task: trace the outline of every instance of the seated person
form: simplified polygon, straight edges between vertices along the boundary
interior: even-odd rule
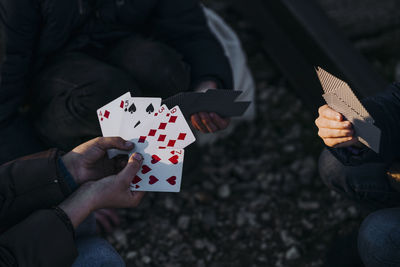
[[[400,193],[398,184],[388,173],[400,158],[400,84],[394,84],[388,90],[362,101],[364,105],[371,115],[382,132],[379,155],[360,143],[355,136],[352,124],[339,113],[325,105],[320,108],[316,124],[319,129],[318,134],[323,140],[327,147],[321,155],[319,165],[320,175],[324,182],[332,189],[349,198],[368,210],[371,214],[362,223],[358,236],[358,252],[365,266],[400,266]]]
[[[135,145],[118,137],[97,138],[77,147],[67,154],[55,149],[18,159],[0,166],[0,266],[70,266],[79,267],[102,266],[125,266],[124,262],[115,250],[104,240],[94,235],[94,229],[83,229],[79,226],[93,211],[104,208],[126,208],[135,207],[141,202],[144,192],[130,192],[130,184],[141,166],[143,158],[140,154],[134,153],[128,160],[123,158],[110,160],[107,156],[106,149],[115,148],[128,151],[132,149]]]
[[[123,0],[0,0],[0,15],[7,41],[1,74],[2,78],[0,89],[0,162],[4,162],[39,150],[44,147],[57,147],[66,151],[87,140],[101,134],[96,114],[97,109],[129,90],[133,96],[157,96],[165,98],[186,90],[201,90],[207,88],[233,88],[232,72],[228,61],[221,46],[209,29],[201,6],[198,0],[151,0],[145,1]],[[230,119],[221,118],[216,114],[201,112],[191,116],[192,125],[201,132],[213,132],[227,128]]]

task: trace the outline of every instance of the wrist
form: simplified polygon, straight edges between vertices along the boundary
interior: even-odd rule
[[[67,215],[70,219],[71,222],[75,229],[79,226],[82,221],[92,212],[96,209],[97,206],[95,198],[94,198],[92,182],[88,182],[83,185],[75,192],[68,198],[59,204],[59,208],[63,210]]]
[[[76,163],[73,158],[74,157],[71,157],[70,153],[68,153],[66,154],[60,158],[60,160],[64,166],[67,172],[67,176],[69,174],[74,183],[76,183],[78,186],[84,183],[80,178],[78,173]]]
[[[210,81],[203,81],[197,84],[195,88],[195,91],[198,92],[204,92],[208,90],[209,89],[216,89],[218,88],[218,84],[214,81],[212,80],[208,80]]]
[[[85,200],[87,204],[88,209],[92,212],[93,212],[98,209],[101,208],[101,197],[99,197],[99,187],[97,183],[92,181],[90,181],[85,183],[81,186],[79,190],[84,197],[83,197]]]
[[[105,198],[104,194],[100,193],[104,191],[101,181],[91,181],[84,183],[81,187],[83,191],[87,196],[86,198],[91,211],[93,212],[99,209],[104,208],[104,198]]]

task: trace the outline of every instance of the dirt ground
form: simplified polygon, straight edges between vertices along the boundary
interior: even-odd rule
[[[322,146],[314,126],[315,114],[310,113],[293,93],[285,79],[259,46],[258,37],[247,23],[231,10],[227,1],[210,1],[209,5],[224,17],[237,32],[248,55],[249,64],[257,84],[257,117],[254,123],[242,123],[229,138],[201,150],[188,151],[187,157],[196,153],[199,157],[196,167],[185,174],[181,194],[149,193],[138,209],[121,212],[124,221],[120,229],[108,237],[125,259],[128,266],[152,266],[175,267],[181,266],[214,267],[273,266],[280,267],[323,266],[324,256],[331,239],[338,233],[356,228],[362,220],[357,208],[326,188],[318,177],[317,162]]]

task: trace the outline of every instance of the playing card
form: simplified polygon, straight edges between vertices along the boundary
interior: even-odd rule
[[[317,74],[319,78],[324,91],[326,93],[334,92],[339,98],[351,107],[353,111],[360,115],[363,119],[371,123],[375,123],[373,119],[356,96],[352,90],[347,83],[343,81],[331,74],[319,67],[317,70]]]
[[[137,98],[130,98],[128,101],[127,107],[125,108],[120,128],[119,133],[121,137],[127,140],[134,138],[140,130],[153,115],[160,107],[161,103],[161,98],[136,97]]]
[[[134,178],[131,185],[131,191],[171,192],[179,192],[181,184],[184,154],[184,149],[159,149],[155,147],[147,147],[143,153],[144,159],[141,169]]]
[[[214,112],[218,114],[223,117],[229,117],[242,116],[252,102],[236,101],[236,98],[243,92],[232,90],[210,89],[203,93],[195,92],[191,92],[181,93],[167,99],[162,102],[171,108],[178,104],[182,112],[186,118],[189,118],[192,114],[200,112]]]
[[[130,97],[130,93],[128,92],[116,99],[99,109],[97,111],[98,118],[103,136],[106,137],[119,136],[119,131],[120,125],[122,118],[124,109],[126,106],[126,102]]]
[[[159,107],[161,103],[161,98],[147,98],[143,97],[133,98],[129,97],[129,98],[125,100],[122,117],[120,121],[119,130],[117,135],[127,140],[134,139],[138,134],[149,118],[151,118],[154,113]],[[118,155],[129,154],[129,152],[115,149],[112,149],[107,152],[110,159]],[[136,149],[143,150],[140,147]]]
[[[185,116],[189,115],[191,113],[191,109],[197,104],[197,99],[203,95],[205,94],[198,92],[183,92],[168,98],[162,101],[162,104],[164,104],[169,108],[171,108],[177,105],[181,108],[181,110]]]
[[[190,128],[190,127],[178,106],[173,107],[170,111],[164,104],[154,115],[149,127],[145,127],[145,131],[140,135],[138,143],[148,142],[150,146],[154,146],[160,148],[174,148],[179,149],[184,148],[194,142],[196,139]]]
[[[325,93],[327,93],[335,91],[338,88],[347,85],[347,83],[346,83],[340,79],[329,73],[320,67],[317,67],[316,70],[317,74],[323,89]]]
[[[380,139],[381,133],[380,129],[371,123],[368,122],[362,117],[348,104],[332,91],[324,94],[323,96],[329,107],[342,114],[352,123],[356,134],[360,142],[364,144],[373,150],[377,153],[379,153]]]

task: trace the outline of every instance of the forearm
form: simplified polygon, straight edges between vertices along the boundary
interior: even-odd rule
[[[58,170],[57,161],[60,155],[59,151],[54,149],[48,151],[22,158],[4,165],[0,167],[0,175],[1,179],[0,186],[0,194],[2,197],[0,203],[0,228],[6,229],[25,218],[33,212],[39,209],[48,208],[57,205],[67,197],[72,192],[63,179]]]
[[[96,193],[94,191],[94,182],[88,182],[82,186],[68,198],[59,205],[59,206],[68,216],[72,224],[75,229],[89,216],[89,214],[95,210],[95,201],[96,201],[95,197]]]

